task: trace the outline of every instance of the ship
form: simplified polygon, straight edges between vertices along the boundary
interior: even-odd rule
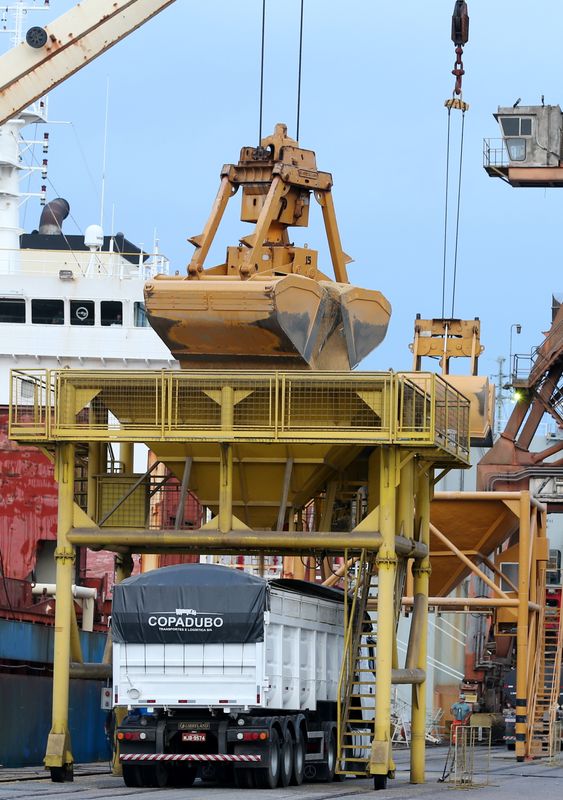
[[[6,733],[0,735],[0,765],[23,766],[43,763],[43,747],[50,725],[52,657],[55,598],[52,591],[57,523],[57,489],[50,455],[36,448],[19,446],[7,439],[10,371],[53,368],[126,369],[169,369],[178,366],[167,348],[148,324],[142,290],[146,280],[170,273],[170,261],[154,247],[151,253],[136,245],[119,232],[106,235],[99,224],[89,224],[81,234],[69,234],[64,224],[72,214],[69,200],[60,197],[49,200],[47,193],[49,133],[44,133],[34,145],[44,151],[37,163],[25,163],[31,149],[25,135],[32,125],[48,128],[48,105],[43,98],[0,127],[0,419],[0,701]],[[93,660],[99,660],[104,650],[114,570],[113,555],[84,550],[76,561],[76,606],[84,651]],[[79,761],[96,761],[109,755],[100,698],[103,684],[97,681],[75,680],[71,692]],[[27,198],[20,185],[31,168],[44,181],[36,193],[42,207],[36,228],[25,232],[21,225],[21,209]],[[18,0],[11,8],[12,45],[20,41],[26,5]],[[108,452],[108,471],[134,470],[119,450]],[[35,717],[38,735],[28,742],[18,722],[22,715]],[[196,527],[200,510],[192,495],[185,501],[185,519]],[[171,480],[164,513],[177,516],[177,493]],[[149,455],[146,450],[134,454],[135,461],[144,473]],[[77,724],[80,717],[89,721],[87,726]]]

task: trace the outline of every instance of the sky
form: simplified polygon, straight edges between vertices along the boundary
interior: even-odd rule
[[[452,95],[454,48],[449,36],[453,0],[431,1],[305,0],[300,143],[316,151],[318,168],[333,173],[335,205],[344,249],[355,261],[349,268],[351,282],[383,292],[394,309],[386,340],[361,364],[361,369],[411,369],[412,357],[408,349],[417,312],[424,318],[441,316],[447,113],[443,102]],[[201,232],[218,186],[221,165],[237,161],[241,146],[257,144],[262,0],[179,0],[52,92],[49,99],[50,138],[48,198],[60,195],[70,200],[72,217],[65,226],[66,233],[81,233],[89,223],[99,222],[106,97],[109,93],[104,220],[105,233],[123,231],[129,239],[151,250],[156,230],[161,250],[172,260],[172,271],[183,273],[193,251],[186,238]],[[561,38],[551,2],[469,0],[470,40],[465,49],[464,100],[471,105],[466,117],[455,316],[481,319],[482,354],[479,373],[495,375],[500,355],[508,359],[511,325],[522,324],[522,334],[513,333],[513,352],[526,353],[539,344],[551,321],[551,294],[563,290],[560,263],[563,193],[555,189],[515,189],[486,175],[482,167],[483,137],[499,137],[493,111],[522,97],[522,105],[563,102]],[[269,133],[276,122],[284,121],[295,136],[297,69],[300,0],[267,0],[263,131]],[[239,198],[235,196],[206,265],[222,262],[227,244],[235,244],[249,229],[238,220]],[[293,239],[321,251],[320,269],[329,270],[319,207],[312,209],[313,226],[306,232],[296,230]],[[29,16],[30,24],[45,24],[75,4],[52,0],[49,12]],[[457,171],[460,114],[452,115],[452,173]],[[40,210],[35,200],[25,208],[25,229],[36,227]],[[448,258],[447,313],[451,310],[452,257]]]

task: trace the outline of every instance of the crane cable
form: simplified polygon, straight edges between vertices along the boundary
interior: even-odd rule
[[[450,318],[453,318],[455,310],[455,300],[459,246],[459,235],[464,139],[465,115],[470,106],[462,100],[462,78],[465,73],[462,59],[463,53],[463,47],[469,39],[469,20],[467,4],[464,0],[456,0],[452,17],[452,29],[451,38],[455,45],[456,60],[452,72],[456,80],[452,97],[444,102],[448,112],[447,125],[445,196],[443,252],[442,285],[442,317],[444,319],[446,288],[449,196],[451,135],[451,109],[461,110],[462,115],[460,136],[456,210],[451,308]]]
[[[262,140],[263,126],[264,85],[266,15],[266,0],[262,0],[261,29],[260,81],[259,98],[259,129],[258,146],[260,146]],[[299,141],[300,125],[301,99],[302,75],[303,49],[304,15],[304,0],[300,1],[300,16],[299,39],[298,62],[297,95],[296,108],[296,140]]]
[[[263,108],[264,86],[264,72],[265,50],[265,34],[266,12],[266,0],[262,0],[262,12],[261,35],[261,50],[260,73],[259,111],[259,129],[258,146],[260,147],[262,139],[263,119]]]
[[[298,70],[297,98],[296,121],[296,140],[299,141],[300,127],[301,88],[302,76],[303,36],[304,12],[304,0],[301,0],[300,15],[299,47]]]

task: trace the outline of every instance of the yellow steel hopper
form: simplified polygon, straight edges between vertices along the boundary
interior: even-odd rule
[[[288,138],[285,125],[277,125],[273,135],[262,140],[260,148],[243,147],[238,165],[223,166],[219,191],[203,233],[188,240],[197,248],[184,277],[157,276],[145,285],[145,301],[149,322],[184,368],[257,368],[263,364],[275,369],[350,370],[384,339],[392,309],[382,293],[349,285],[345,266],[350,260],[342,251],[331,193],[332,175],[317,170],[315,152],[299,148],[296,141]],[[228,199],[242,186],[242,221],[255,223],[254,233],[241,239],[238,246],[228,247],[225,264],[204,269],[204,262],[228,203]],[[335,278],[331,279],[317,268],[318,253],[306,246],[297,248],[289,240],[288,227],[307,227],[311,191],[321,206]]]

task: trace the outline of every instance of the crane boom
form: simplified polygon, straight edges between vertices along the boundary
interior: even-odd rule
[[[82,2],[58,18],[44,29],[35,29],[36,36],[28,36],[29,43],[24,41],[0,58],[0,125],[13,117],[33,102],[69,77],[175,1],[171,0],[82,0]]]

